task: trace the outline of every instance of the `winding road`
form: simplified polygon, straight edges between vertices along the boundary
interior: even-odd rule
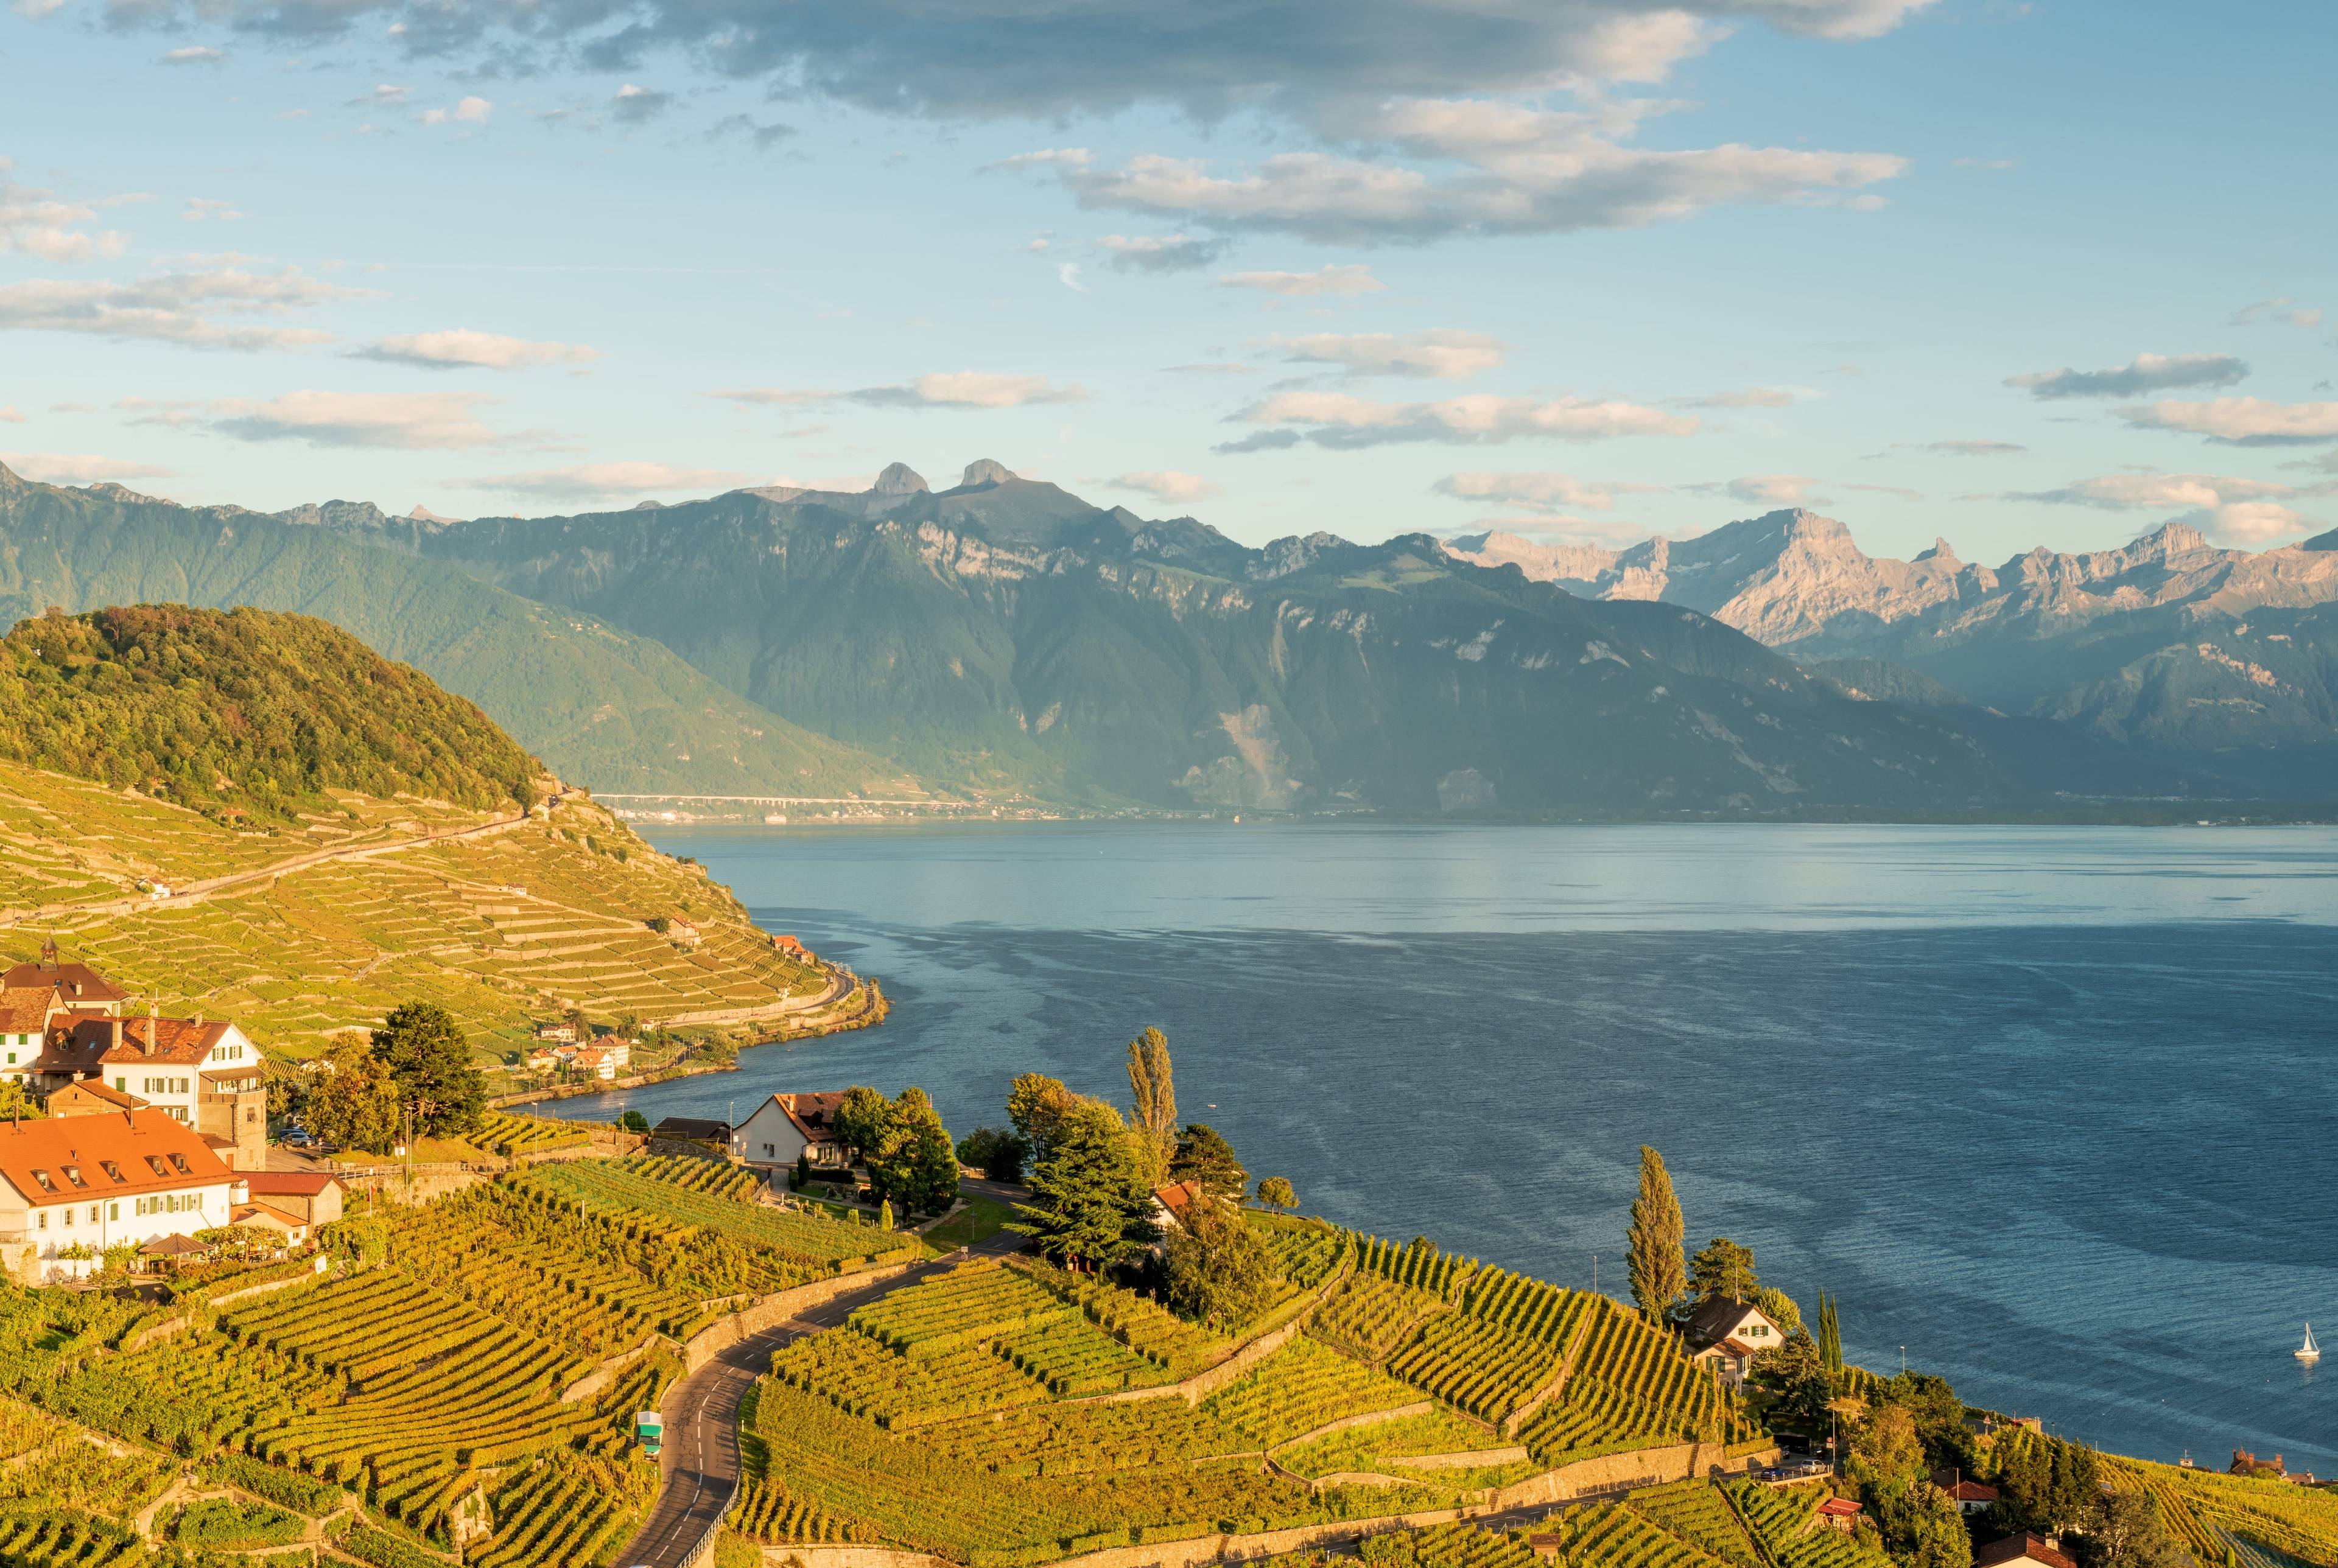
[[[883,1296],[930,1278],[959,1259],[953,1254],[831,1299],[731,1347],[673,1388],[664,1402],[661,1491],[651,1515],[618,1561],[640,1568],[683,1568],[691,1554],[729,1508],[738,1485],[741,1460],[737,1429],[740,1405],[778,1349],[798,1338],[841,1324],[852,1310]],[[974,1256],[1002,1256],[1022,1249],[1025,1238],[1004,1230],[968,1250]]]

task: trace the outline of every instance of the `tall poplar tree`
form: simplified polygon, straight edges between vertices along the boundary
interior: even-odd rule
[[[1651,1146],[1641,1147],[1638,1194],[1632,1207],[1628,1240],[1628,1272],[1632,1293],[1651,1326],[1665,1327],[1672,1308],[1687,1289],[1685,1246],[1685,1223],[1675,1191],[1660,1153]]]
[[[1158,1184],[1166,1171],[1176,1145],[1176,1105],[1172,1063],[1166,1038],[1160,1029],[1148,1026],[1127,1048],[1127,1072],[1135,1099],[1133,1122],[1135,1130],[1149,1153],[1148,1185]]]

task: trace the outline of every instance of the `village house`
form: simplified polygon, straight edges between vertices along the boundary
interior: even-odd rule
[[[1713,1367],[1731,1387],[1742,1387],[1758,1351],[1783,1347],[1785,1337],[1775,1323],[1754,1304],[1721,1299],[1704,1303],[1691,1318],[1685,1330],[1685,1338],[1693,1349],[1692,1359]]]
[[[696,946],[702,939],[701,929],[695,923],[678,916],[669,918],[665,934],[673,941],[684,946]]]
[[[1155,1187],[1152,1192],[1153,1216],[1156,1225],[1165,1231],[1171,1224],[1182,1226],[1193,1205],[1203,1200],[1204,1191],[1200,1181],[1189,1180]]]
[[[2060,1551],[2057,1544],[2032,1534],[2025,1533],[2002,1539],[1978,1550],[1973,1556],[1974,1568],[2001,1568],[2007,1564],[2029,1563],[2046,1568],[2077,1568],[2073,1559]]]
[[[58,986],[49,985],[0,988],[0,1077],[30,1090],[29,1077],[45,1043],[51,1021],[65,1010]]]
[[[265,1205],[313,1229],[342,1219],[345,1188],[339,1178],[329,1172],[302,1171],[253,1171],[244,1177],[248,1196],[253,1204]]]
[[[16,965],[0,975],[0,991],[56,989],[64,1009],[106,1014],[118,1014],[128,1000],[128,994],[83,964],[61,961],[54,938],[44,942],[39,960]]]
[[[537,1022],[534,1027],[534,1037],[537,1042],[568,1044],[575,1044],[577,1040],[577,1027],[573,1022],[565,1020],[554,1020]]]
[[[792,934],[772,934],[770,939],[771,945],[775,950],[801,957],[806,956],[806,949],[799,938]]]
[[[155,1108],[109,1114],[0,1124],[0,1254],[13,1277],[31,1285],[79,1277],[98,1268],[104,1250],[125,1244],[141,1248],[175,1235],[191,1241],[197,1231],[233,1224],[236,1208],[250,1201],[244,1180],[228,1168],[192,1129]]]
[[[832,1118],[846,1096],[841,1091],[772,1094],[736,1128],[732,1136],[732,1153],[751,1166],[767,1168],[793,1167],[801,1155],[808,1155],[810,1165],[832,1169],[848,1166],[851,1153],[836,1136]]]
[[[1953,1467],[1932,1471],[1931,1479],[1957,1505],[1960,1514],[1969,1515],[1981,1511],[1999,1501],[2000,1494],[1997,1488],[1968,1479]]]
[[[731,1146],[733,1131],[728,1123],[719,1120],[673,1116],[661,1119],[652,1130],[652,1136],[658,1139],[706,1144],[726,1152]]]
[[[567,1058],[569,1064],[585,1076],[603,1081],[614,1081],[630,1054],[621,1050],[595,1045],[577,1047]]]
[[[52,1023],[47,1047],[34,1067],[42,1087],[51,1094],[74,1083],[100,1082],[118,1093],[135,1097],[197,1131],[234,1167],[251,1171],[265,1163],[266,1090],[260,1053],[231,1021],[165,1017],[152,1008],[144,1018],[69,1011]]]
[[[51,1092],[44,1104],[44,1112],[53,1119],[99,1114],[120,1114],[125,1112],[147,1108],[149,1102],[134,1095],[113,1089],[100,1078],[77,1081]]]

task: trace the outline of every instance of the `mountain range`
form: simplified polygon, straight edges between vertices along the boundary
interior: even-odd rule
[[[103,485],[68,491],[0,475],[0,612],[157,598],[300,609],[330,618],[472,699],[564,773],[605,790],[790,795],[932,792],[1102,808],[1935,816],[2171,810],[2170,800],[2328,797],[2329,682],[2290,671],[2329,654],[2319,630],[2237,675],[2255,707],[2205,721],[2184,707],[2231,672],[2202,654],[2143,672],[2123,704],[2116,681],[2173,641],[2132,622],[2217,598],[2210,589],[2144,594],[2145,563],[2041,555],[1992,574],[1935,551],[1914,564],[1871,561],[1837,523],[1786,513],[1631,552],[1548,552],[1501,534],[1448,544],[1420,534],[1363,546],[1322,533],[1247,547],[1198,522],[1103,507],[985,460],[941,492],[898,463],[865,492],[773,487],[581,516],[450,520],[337,501],[270,515],[231,507],[183,508]],[[2251,621],[2183,632],[2220,651],[2278,614],[2310,619],[2334,596],[2321,565],[2261,564],[2284,554],[2338,565],[2338,553],[2291,550],[2197,569],[2252,600]],[[2085,599],[2093,642],[2057,640],[2047,599],[2117,580],[2109,609]],[[2016,691],[2012,670],[2042,660],[2068,664],[2068,681]],[[2183,563],[2206,548],[2167,536]]]
[[[2058,554],[2037,549],[1993,567],[1962,562],[1944,539],[1910,562],[1865,555],[1842,523],[1799,509],[1730,523],[1688,541],[1651,540],[1622,551],[1544,545],[1498,532],[1451,540],[1455,558],[1520,573],[1597,601],[1658,601],[1700,611],[1807,663],[1900,701],[1962,700],[2006,712],[2049,719],[2147,754],[2221,776],[2242,789],[2304,797],[2328,794],[2338,780],[2338,530],[2286,548],[2256,553],[2212,545],[2196,528],[2173,522],[2118,550]]]

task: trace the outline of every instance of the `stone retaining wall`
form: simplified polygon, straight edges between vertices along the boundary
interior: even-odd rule
[[[748,1307],[718,1319],[692,1338],[683,1348],[685,1375],[696,1372],[730,1347],[793,1317],[802,1310],[908,1271],[918,1265],[913,1261],[901,1261],[820,1280],[765,1296]]]

